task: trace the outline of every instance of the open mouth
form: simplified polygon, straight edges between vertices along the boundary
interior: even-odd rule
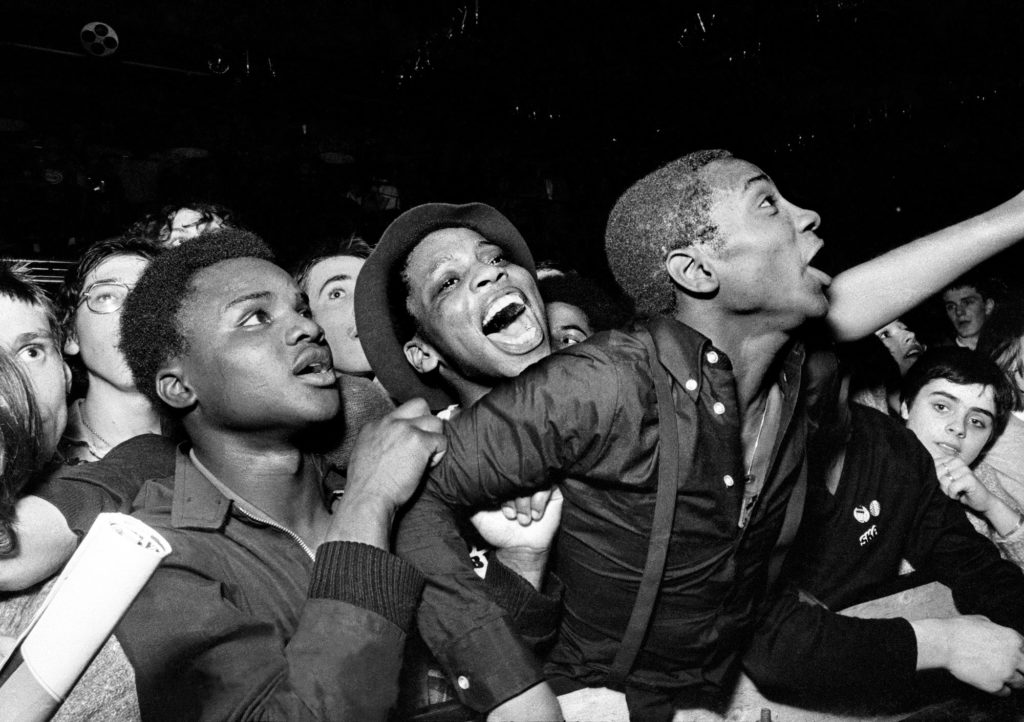
[[[521,354],[531,351],[543,341],[543,332],[534,312],[526,305],[525,299],[518,291],[511,291],[492,300],[486,309],[482,324],[482,333],[500,348],[510,353]]]
[[[292,368],[293,375],[315,385],[322,386],[332,385],[336,381],[331,355],[327,348],[319,346],[309,346],[299,354]]]
[[[921,355],[924,351],[923,346],[918,345],[914,345],[907,349],[904,355],[905,358],[914,358]]]

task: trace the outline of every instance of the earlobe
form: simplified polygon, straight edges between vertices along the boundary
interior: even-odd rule
[[[986,317],[992,314],[994,310],[995,306],[995,299],[987,299],[985,302]]]
[[[909,411],[906,402],[901,402],[900,409],[900,413],[901,417],[905,422],[909,417]]]
[[[63,349],[64,355],[71,356],[79,354],[80,350],[80,346],[76,335],[73,330],[70,330],[64,342]]]
[[[428,343],[424,341],[418,335],[406,343],[403,348],[406,357],[409,363],[418,373],[423,374],[429,373],[437,369],[441,360],[439,355],[436,350]]]
[[[719,281],[712,262],[703,249],[697,246],[690,246],[682,248],[674,249],[666,255],[665,266],[670,278],[685,291],[694,295],[705,296],[713,294],[719,289]]]
[[[194,392],[184,379],[179,368],[173,367],[159,369],[155,382],[157,394],[163,402],[176,409],[186,409],[194,405],[197,400]]]

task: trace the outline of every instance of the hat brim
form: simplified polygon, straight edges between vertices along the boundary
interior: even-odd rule
[[[430,203],[415,207],[401,214],[388,226],[374,250],[360,271],[355,292],[354,308],[360,342],[373,371],[392,397],[401,402],[420,397],[425,399],[432,410],[439,410],[460,402],[444,388],[432,384],[409,364],[404,351],[405,339],[399,338],[389,302],[389,284],[395,264],[404,261],[410,251],[427,235],[441,229],[459,227],[471,229],[501,248],[512,262],[524,268],[536,277],[535,263],[524,238],[510,221],[493,207],[480,203],[462,204]]]

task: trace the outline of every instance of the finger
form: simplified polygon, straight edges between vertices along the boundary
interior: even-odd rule
[[[514,500],[509,500],[501,503],[501,510],[506,519],[511,521],[516,519],[517,513]]]
[[[971,484],[969,479],[965,479],[961,478],[953,481],[949,483],[944,491],[951,498],[957,498],[969,492]]]
[[[530,495],[525,497],[519,497],[514,500],[518,522],[523,526],[527,526],[532,522],[531,509],[531,499]]]
[[[426,401],[421,398],[414,398],[396,407],[389,415],[395,418],[411,418],[430,415],[429,407]]]
[[[1024,675],[1019,670],[1015,670],[1013,674],[1005,683],[1006,686],[1012,689],[1024,689]]]
[[[543,516],[553,490],[549,488],[535,492],[530,498],[530,510],[531,518],[535,521],[540,520]]]
[[[408,423],[425,432],[436,434],[443,434],[444,422],[435,416],[431,415],[421,415],[419,416],[406,418],[402,419],[403,422]]]

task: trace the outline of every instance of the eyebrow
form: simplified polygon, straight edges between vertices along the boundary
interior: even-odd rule
[[[772,182],[769,176],[763,172],[749,178],[744,182],[743,191],[745,192],[753,185],[761,181],[771,184]]]
[[[40,329],[38,330],[25,332],[17,336],[14,340],[13,348],[17,348],[25,344],[38,339],[45,340],[53,340],[53,336],[47,329]]]
[[[269,299],[272,298],[272,294],[268,291],[258,291],[239,296],[226,304],[224,310],[227,310],[233,307],[247,302],[253,300]]]
[[[929,397],[933,397],[938,396],[957,403],[963,403],[959,397],[944,391],[932,391],[929,395]],[[980,413],[986,415],[994,420],[994,414],[986,409],[974,406],[969,407],[969,411]]]
[[[341,273],[343,274],[337,274],[326,279],[319,290],[317,294],[318,296],[323,293],[327,286],[331,283],[335,281],[354,280],[351,274]]]

